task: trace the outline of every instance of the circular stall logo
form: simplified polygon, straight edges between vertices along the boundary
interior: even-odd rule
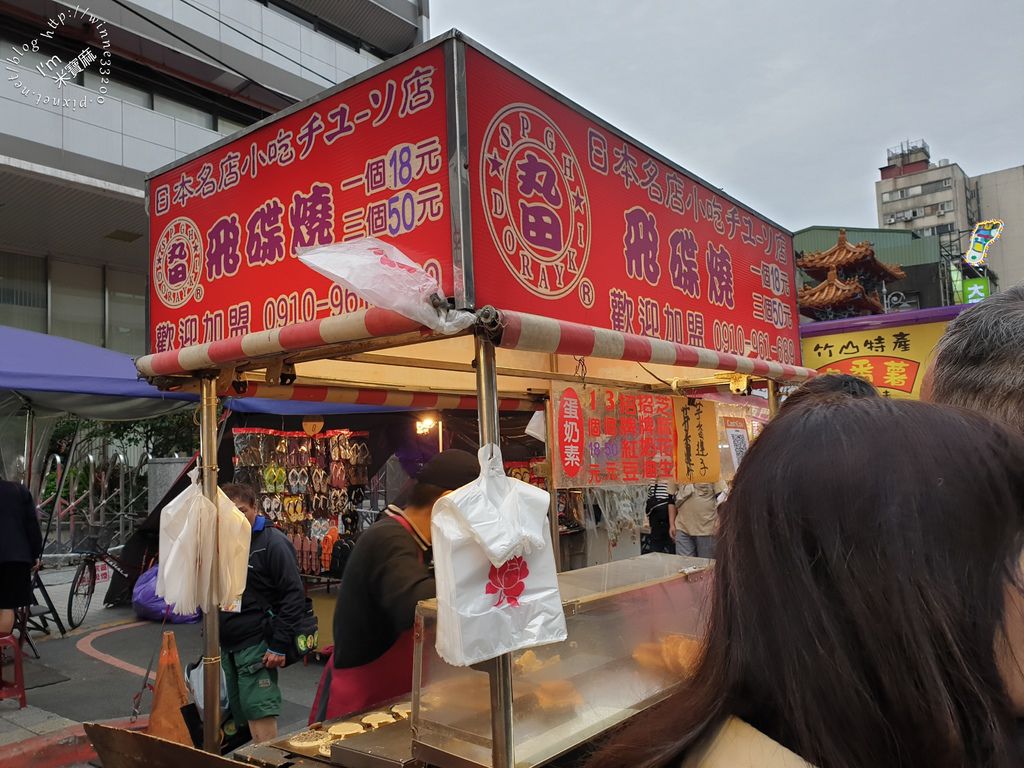
[[[167,308],[179,308],[192,299],[202,300],[203,289],[200,283],[203,265],[203,250],[201,234],[195,222],[186,217],[178,217],[169,223],[162,232],[154,250],[152,274],[157,297]]]
[[[482,201],[490,232],[507,268],[528,291],[545,299],[558,299],[570,293],[581,283],[588,260],[591,236],[590,207],[582,172],[574,152],[562,132],[546,114],[527,104],[511,104],[494,116],[488,127],[483,144],[480,168]]]

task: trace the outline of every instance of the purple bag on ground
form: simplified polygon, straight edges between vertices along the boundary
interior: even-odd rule
[[[164,622],[165,618],[169,623],[178,624],[199,622],[201,616],[200,611],[190,615],[179,615],[174,613],[163,599],[156,594],[156,585],[159,565],[155,565],[139,578],[133,590],[132,600],[134,611],[139,618],[148,620]]]

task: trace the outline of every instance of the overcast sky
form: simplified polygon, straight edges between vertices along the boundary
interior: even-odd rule
[[[931,146],[933,162],[946,157],[972,175],[1024,164],[1024,0],[543,0],[430,0],[431,32],[435,35],[455,27],[634,137],[790,229],[815,225],[877,226],[873,186],[888,147],[923,137]]]

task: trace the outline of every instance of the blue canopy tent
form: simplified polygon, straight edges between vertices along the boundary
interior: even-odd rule
[[[0,477],[27,480],[37,498],[45,459],[45,448],[57,420],[66,414],[103,421],[131,421],[155,417],[194,405],[199,397],[190,393],[166,393],[140,379],[131,355],[60,337],[0,325],[0,454]],[[225,400],[225,407],[247,414],[282,416],[366,414],[400,410],[361,405],[291,402],[250,398]],[[151,513],[151,518],[131,540],[122,555],[131,572],[140,568],[145,552],[156,545],[149,527],[158,526],[159,512],[168,499],[179,493],[187,479],[181,476]],[[114,575],[104,602],[113,603],[130,593],[134,580]],[[224,467],[231,466],[228,456]]]
[[[31,456],[30,477],[38,478],[44,458],[32,447],[45,441],[55,419],[64,414],[99,420],[133,420],[158,416],[179,409],[197,401],[194,395],[163,392],[139,379],[132,358],[126,354],[63,338],[0,325],[0,349],[3,353],[0,363],[0,469],[6,477],[15,476],[18,458]]]
[[[192,395],[163,392],[139,379],[133,360],[129,355],[64,338],[4,326],[0,326],[0,348],[4,353],[0,365],[0,390],[7,394],[15,393],[35,409],[69,413],[83,417],[107,420],[130,420],[158,415],[181,407],[181,402],[194,402],[198,399]]]
[[[0,425],[0,471],[11,477],[18,457],[31,450],[32,443],[26,441],[34,420],[35,445],[43,441],[46,420],[65,414],[106,421],[135,420],[163,415],[199,401],[194,394],[164,392],[139,379],[132,357],[126,354],[68,339],[4,326],[0,326]],[[227,407],[241,412],[285,415],[369,413],[383,410],[369,406],[299,403],[255,399],[226,401]],[[44,457],[34,456],[32,476],[37,477]]]

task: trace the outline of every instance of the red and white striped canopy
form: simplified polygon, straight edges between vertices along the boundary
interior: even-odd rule
[[[254,359],[270,359],[351,342],[414,335],[427,339],[434,333],[403,316],[391,311],[372,307],[357,312],[291,325],[278,329],[248,334],[227,339],[144,356],[137,359],[136,366],[142,377],[172,376],[234,367]]]
[[[782,382],[798,382],[814,377],[817,373],[810,369],[756,358],[739,356],[659,339],[613,331],[517,312],[499,311],[501,334],[499,346],[506,349],[680,366],[748,374]]]
[[[567,322],[524,313],[485,308],[478,314],[488,319],[483,325],[497,336],[497,345],[505,349],[662,364],[753,375],[782,382],[798,382],[814,377],[814,370],[761,359],[717,352],[693,346]],[[142,377],[174,376],[235,367],[254,360],[286,359],[301,353],[309,358],[319,350],[329,357],[332,346],[371,341],[393,341],[393,346],[440,337],[433,332],[394,312],[371,307],[357,312],[141,357],[135,363]]]

